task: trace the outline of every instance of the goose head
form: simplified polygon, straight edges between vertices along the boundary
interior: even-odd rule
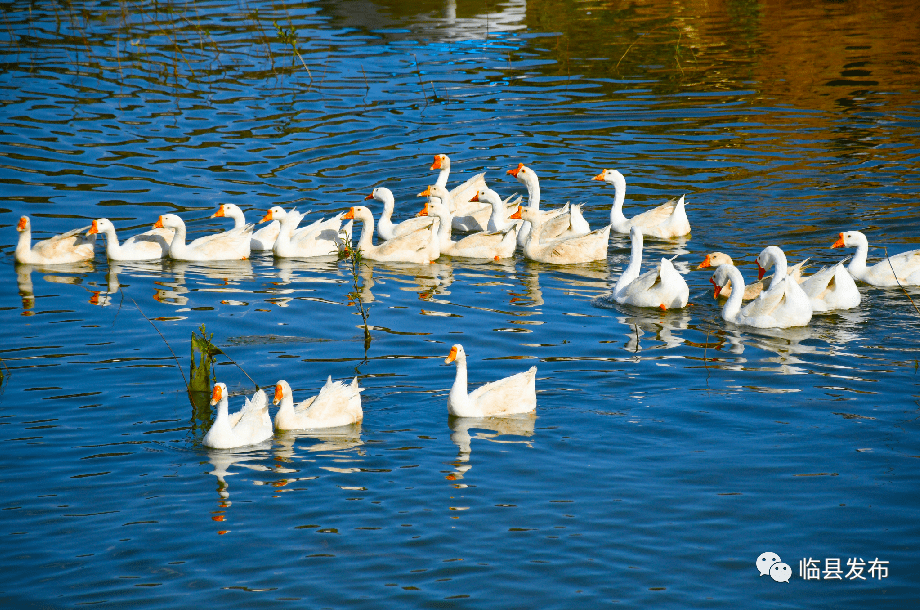
[[[864,244],[868,245],[868,241],[864,234],[858,231],[851,231],[847,232],[840,232],[837,240],[832,244],[831,248],[850,247],[858,247]]]
[[[723,264],[718,267],[709,281],[714,285],[714,291],[713,298],[718,299],[720,293],[729,281],[729,268],[733,266],[729,264]]]
[[[449,353],[445,360],[445,364],[449,364],[456,361],[465,361],[465,353],[463,348],[461,344],[456,344],[451,347],[451,349]]]
[[[706,255],[703,261],[699,265],[696,269],[702,269],[712,267],[714,268],[724,264],[733,264],[733,261],[730,256],[720,252],[713,252]]]
[[[177,229],[184,226],[184,221],[178,216],[174,214],[165,214],[160,216],[154,227],[157,228],[170,228]]]
[[[621,172],[615,169],[604,169],[601,173],[593,177],[592,180],[605,182],[613,185],[619,188],[621,185],[625,187],[625,179]]]
[[[261,223],[276,220],[283,220],[288,214],[282,207],[278,206],[273,206],[262,219],[257,222]]]
[[[114,226],[109,219],[103,218],[98,219],[94,219],[89,230],[87,231],[87,235],[93,235],[105,232],[110,229],[114,231]]]
[[[227,386],[222,382],[216,382],[213,387],[212,396],[210,401],[210,405],[214,406],[218,404],[223,401],[226,401],[228,397],[228,393]]]
[[[431,171],[438,170],[450,170],[450,160],[448,156],[444,154],[435,154],[433,163],[430,168]]]
[[[275,390],[273,404],[278,405],[286,398],[292,398],[292,390],[288,383],[284,380],[279,380],[275,386]]]
[[[26,216],[22,216],[19,221],[16,227],[17,231],[21,233],[25,231],[30,230],[30,219]]]

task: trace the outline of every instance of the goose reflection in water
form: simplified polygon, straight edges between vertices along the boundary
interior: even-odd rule
[[[17,263],[15,267],[17,275],[17,284],[22,303],[23,310],[20,315],[27,316],[33,316],[36,302],[36,298],[32,276],[32,272],[43,273],[42,279],[46,282],[56,284],[82,285],[85,275],[95,270],[93,261],[83,261],[77,263],[48,266]],[[50,295],[38,295],[42,296],[52,296]]]
[[[286,431],[276,432],[274,449],[275,461],[274,472],[285,475],[289,475],[274,482],[273,486],[282,487],[297,481],[317,479],[317,475],[305,476],[295,476],[302,470],[291,465],[300,465],[304,462],[302,452],[314,454],[330,454],[317,457],[327,458],[332,457],[334,462],[350,461],[364,457],[361,423],[351,425],[312,431],[308,430]],[[357,472],[359,468],[345,468],[321,466],[319,468],[341,472]]]
[[[362,268],[367,268],[371,274],[370,286],[376,285],[381,287],[393,283],[404,284],[397,289],[418,292],[419,299],[432,301],[436,295],[451,295],[447,288],[454,282],[454,263],[447,259],[442,258],[435,262],[423,265],[419,264],[372,261],[368,260],[362,261]],[[370,292],[370,287],[365,289],[373,301],[374,296]]]
[[[532,448],[533,440],[517,440],[502,438],[506,436],[531,437],[535,434],[536,413],[527,413],[507,417],[491,418],[450,417],[451,439],[458,447],[458,455],[456,461],[452,464],[456,471],[445,476],[449,480],[456,480],[463,479],[465,474],[473,467],[470,461],[472,450],[472,439],[481,439],[496,443],[509,444],[522,444]],[[476,431],[474,436],[472,431]]]
[[[208,449],[208,458],[214,469],[207,473],[215,476],[218,482],[217,491],[219,499],[218,504],[218,510],[211,511],[211,519],[216,522],[227,523],[229,516],[227,509],[231,508],[230,487],[227,478],[240,473],[238,469],[231,473],[231,468],[235,465],[255,471],[268,471],[269,468],[260,463],[249,464],[250,461],[264,462],[267,456],[267,452],[271,447],[273,440],[269,439],[259,444],[242,449]],[[218,534],[226,534],[228,530],[219,530]]]
[[[104,290],[92,290],[89,302],[90,304],[104,307],[113,304],[121,304],[121,298],[116,297],[123,287],[129,287],[130,284],[121,285],[119,274],[128,274],[134,277],[142,277],[161,278],[164,268],[162,262],[158,260],[156,261],[121,262],[110,261],[106,273],[106,282]],[[100,287],[100,283],[90,283],[90,286]]]
[[[291,286],[301,282],[342,282],[342,279],[330,279],[341,273],[338,267],[338,256],[325,256],[307,259],[286,258],[274,257],[273,266],[277,271],[277,281],[272,282],[271,297],[266,301],[278,307],[287,307],[299,290]],[[312,291],[310,288],[303,291]]]
[[[184,306],[188,304],[189,298],[184,295],[194,292],[212,291],[216,292],[231,291],[228,287],[233,286],[243,281],[251,281],[255,279],[251,262],[247,260],[239,260],[223,261],[208,263],[198,263],[179,261],[171,261],[164,268],[164,272],[173,272],[173,277],[172,281],[163,279],[153,282],[156,287],[153,297],[158,302],[171,305]],[[186,275],[194,276],[194,289],[186,288]],[[221,283],[215,285],[200,281],[201,277],[216,280]]]

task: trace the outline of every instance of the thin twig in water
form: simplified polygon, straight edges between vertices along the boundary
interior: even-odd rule
[[[227,353],[220,348],[216,346],[211,343],[211,345],[216,351],[224,356],[242,372],[253,384],[256,387],[257,391],[260,387],[237,362],[232,359]]]
[[[184,382],[190,401],[194,408],[194,403],[191,399],[191,390],[178,359],[165,337],[151,320],[144,313],[133,298],[125,294],[121,288],[118,289],[129,298],[141,314],[156,331],[164,342],[171,353]]]
[[[617,70],[623,58],[627,55],[631,48],[641,40],[641,36],[638,38],[629,45],[617,62],[614,69]],[[664,24],[656,27],[648,31],[644,35],[650,34],[655,31],[664,26]]]
[[[416,55],[412,54],[415,61],[416,71],[422,92],[425,97],[425,106],[423,110],[427,109],[428,105],[427,95],[425,92],[424,85],[421,77],[420,70]]]
[[[901,289],[910,301],[913,306],[919,315],[920,311],[904,287],[900,282],[896,274],[887,251],[887,247],[883,246],[888,264],[891,269],[896,282]]]

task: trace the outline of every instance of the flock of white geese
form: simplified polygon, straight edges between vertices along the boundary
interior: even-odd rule
[[[336,256],[350,248],[353,220],[363,224],[357,246],[365,259],[390,262],[429,263],[442,256],[495,260],[512,257],[519,247],[526,258],[548,264],[576,264],[607,259],[610,231],[630,235],[631,255],[610,296],[618,303],[665,310],[686,307],[689,297],[688,285],[669,258],[662,258],[654,268],[641,273],[643,236],[666,240],[691,233],[683,196],[627,219],[623,212],[626,182],[620,171],[608,169],[593,177],[615,188],[608,226],[593,230],[582,215],[581,204],[541,211],[539,176],[523,163],[507,172],[527,187],[528,205],[520,205],[521,197],[503,199],[485,184],[484,172],[449,190],[450,160],[446,154],[435,155],[431,170],[440,170],[437,181],[420,194],[428,200],[417,216],[394,224],[395,201],[391,190],[380,186],[364,199],[379,201],[383,207],[378,223],[368,206],[352,206],[347,212],[300,227],[304,214],[275,205],[259,222],[268,224],[256,231],[256,224],[247,224],[242,210],[234,204],[222,204],[213,216],[234,219],[234,228],[186,243],[186,225],[177,214],[160,215],[153,229],[119,242],[114,225],[106,218],[94,219],[92,224],[31,245],[31,221],[24,215],[17,226],[20,236],[14,255],[18,263],[41,265],[67,264],[95,258],[95,236],[105,234],[107,259],[117,261],[154,260],[167,257],[177,260],[202,262],[247,259],[255,250],[284,258]],[[841,232],[832,247],[857,248],[847,267],[844,260],[803,277],[801,263],[790,267],[780,247],[766,246],[757,258],[759,280],[748,286],[728,255],[716,251],[707,255],[698,268],[713,267],[714,298],[724,298],[721,315],[726,322],[758,328],[783,328],[808,325],[813,313],[858,307],[862,299],[854,279],[873,286],[920,286],[920,250],[907,251],[867,267],[868,241],[863,232]],[[218,407],[215,420],[202,444],[221,449],[257,444],[271,437],[274,430],[329,428],[360,422],[363,416],[357,378],[348,384],[329,379],[318,395],[295,406],[289,384],[283,380],[276,383],[274,402],[279,407],[273,423],[269,416],[267,395],[260,389],[237,413],[228,413],[226,385],[215,383],[210,404]],[[466,355],[461,344],[454,345],[445,362],[456,362],[456,377],[447,402],[450,414],[462,417],[502,417],[536,410],[535,368],[467,391]],[[452,231],[465,233],[454,241]],[[773,276],[763,277],[773,267]]]

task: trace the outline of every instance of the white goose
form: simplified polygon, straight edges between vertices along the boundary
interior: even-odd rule
[[[782,328],[793,326],[787,319],[773,315],[780,303],[780,299],[764,300],[765,293],[761,293],[758,297],[742,309],[741,305],[744,292],[744,280],[739,270],[733,264],[724,264],[717,267],[710,281],[714,286],[713,298],[717,299],[723,286],[730,282],[734,288],[722,307],[722,317],[725,321],[740,325],[761,328]]]
[[[479,191],[470,202],[481,202],[491,205],[491,213],[486,228],[488,232],[501,231],[506,231],[512,228],[520,229],[523,224],[523,220],[511,220],[510,216],[517,210],[517,206],[509,207],[494,190],[486,188]]]
[[[414,217],[403,221],[398,224],[394,224],[391,219],[395,206],[395,200],[390,189],[383,187],[376,187],[371,194],[366,196],[365,200],[373,199],[383,203],[383,208],[377,228],[377,235],[382,240],[389,240],[429,226],[433,221],[427,217]]]
[[[715,268],[724,264],[729,264],[733,265],[733,261],[730,256],[721,252],[713,252],[706,255],[704,259],[696,269]],[[745,286],[743,300],[751,300],[757,297],[765,288],[769,286],[773,278],[773,274],[761,278],[751,284]],[[794,278],[799,284],[803,283],[802,269],[809,259],[806,259],[788,268],[788,275]],[[719,299],[728,298],[732,292],[731,281],[719,291]]]
[[[606,260],[607,255],[610,229],[610,225],[587,234],[569,238],[551,239],[544,239],[542,233],[545,220],[539,211],[519,206],[517,212],[510,217],[514,219],[521,219],[531,224],[531,230],[525,243],[523,250],[525,257],[536,261],[554,264],[566,264],[583,263],[598,260]]]
[[[831,247],[856,247],[857,251],[847,268],[852,277],[865,283],[879,287],[888,287],[900,285],[920,285],[920,249],[905,252],[893,255],[871,267],[867,267],[868,240],[864,234],[858,231],[840,232],[838,238]]]
[[[31,241],[31,223],[29,217],[23,215],[17,225],[17,230],[20,234],[15,251],[15,259],[17,263],[41,265],[68,264],[93,259],[95,255],[94,248],[96,237],[83,235],[89,227],[81,227],[39,242],[32,246]]]
[[[818,313],[841,309],[849,309],[859,306],[861,302],[861,294],[853,279],[844,266],[844,260],[833,265],[827,266],[810,276],[805,277],[801,282],[801,287],[809,298],[814,312]]]
[[[436,215],[439,220],[438,235],[440,254],[456,257],[462,257],[478,259],[497,260],[513,256],[517,247],[516,238],[516,226],[503,231],[473,233],[456,242],[451,239],[451,214],[438,197],[432,197],[426,205],[423,212],[430,216]]]
[[[768,246],[761,251],[756,260],[759,271],[759,278],[763,277],[766,270],[775,265],[775,278],[757,300],[763,298],[765,303],[769,303],[773,298],[780,298],[781,302],[773,312],[774,317],[788,321],[790,326],[806,326],[812,317],[813,310],[810,299],[798,282],[788,276],[786,256],[782,250],[775,246]]]
[[[279,206],[273,206],[259,222],[280,221],[279,233],[272,248],[274,255],[280,258],[303,258],[335,256],[345,247],[345,242],[340,235],[344,214],[340,213],[328,219],[321,219],[305,227],[297,228],[304,215],[296,210],[286,211]],[[351,231],[351,223],[347,223],[344,229],[348,235]]]
[[[272,423],[268,412],[268,400],[264,391],[258,389],[251,399],[246,399],[242,410],[232,414],[228,413],[228,392],[225,383],[218,382],[214,386],[210,404],[218,407],[217,415],[211,427],[202,440],[203,445],[214,448],[233,448],[256,444],[273,437]]]
[[[714,287],[714,298],[718,298],[721,289],[730,281],[735,288],[723,305],[722,318],[726,321],[740,325],[761,328],[784,328],[803,325],[801,321],[802,316],[796,315],[796,311],[791,311],[786,298],[786,287],[798,284],[787,279],[775,284],[779,285],[761,293],[758,297],[742,308],[742,299],[744,291],[744,280],[739,270],[732,264],[723,264],[718,267],[710,280]],[[807,307],[810,312],[810,303],[803,291],[800,297],[794,299],[800,309]]]
[[[444,363],[456,362],[456,376],[448,398],[448,410],[450,415],[462,417],[499,417],[536,411],[536,401],[535,378],[537,369],[535,365],[526,371],[488,383],[469,393],[467,386],[467,376],[466,355],[461,344],[454,344]]]
[[[603,181],[614,186],[615,192],[615,197],[611,212],[611,221],[614,231],[627,234],[632,226],[637,226],[645,236],[661,238],[670,238],[683,236],[692,232],[686,214],[684,196],[673,199],[659,206],[628,219],[623,215],[622,208],[625,197],[626,184],[625,179],[619,171],[605,168],[600,175],[594,176],[593,180]]]
[[[652,307],[664,310],[686,307],[689,299],[689,289],[687,283],[669,259],[662,258],[657,268],[640,275],[642,259],[643,237],[641,232],[636,226],[630,229],[631,251],[629,262],[615,285],[613,296],[618,303],[644,307]]]
[[[557,237],[585,235],[591,232],[590,227],[581,212],[581,205],[573,206],[567,204],[561,208],[540,213],[544,217],[543,239],[552,239]],[[519,182],[525,185],[528,191],[528,208],[534,211],[540,211],[541,194],[538,176],[532,169],[519,163],[518,167],[507,171],[507,174],[514,176]],[[530,226],[526,221],[518,234],[518,244],[524,246],[530,233]]]
[[[340,381],[333,382],[330,376],[318,395],[310,398],[295,406],[294,404],[292,390],[287,382],[283,380],[278,381],[275,387],[274,404],[281,406],[274,419],[275,430],[294,430],[338,427],[360,422],[363,418],[360,393],[363,389],[359,387],[357,377],[348,385]]]
[[[405,235],[396,237],[379,245],[373,245],[374,221],[373,213],[365,206],[353,206],[343,218],[357,220],[363,225],[358,245],[363,257],[367,259],[388,262],[401,262],[427,264],[438,258],[440,251],[435,225]]]
[[[264,227],[253,232],[251,237],[250,246],[251,251],[268,251],[272,250],[280,230],[280,222],[274,221]],[[226,217],[233,219],[235,223],[234,229],[243,229],[246,225],[244,212],[235,204],[222,204],[211,218]]]
[[[160,216],[153,228],[165,228],[174,230],[174,236],[169,248],[169,257],[175,260],[194,261],[207,261],[238,260],[247,259],[250,254],[250,239],[253,225],[248,225],[242,229],[236,229],[199,238],[186,245],[186,227],[184,222],[179,216],[172,214],[166,214]]]
[[[487,188],[483,172],[472,177],[463,183],[454,188],[449,191],[451,201],[455,202],[462,207],[481,189]],[[449,157],[445,154],[434,155],[434,161],[430,169],[431,171],[440,170],[435,184],[446,190],[451,166]],[[463,214],[457,214],[458,210],[451,208],[451,212],[455,212],[455,216],[463,216]],[[461,227],[453,227],[458,230],[465,230]]]
[[[163,228],[157,228],[132,236],[120,244],[115,229],[111,221],[105,218],[93,220],[87,235],[95,235],[101,233],[106,236],[106,254],[109,261],[130,261],[157,260],[166,256],[174,236],[174,230]]]

